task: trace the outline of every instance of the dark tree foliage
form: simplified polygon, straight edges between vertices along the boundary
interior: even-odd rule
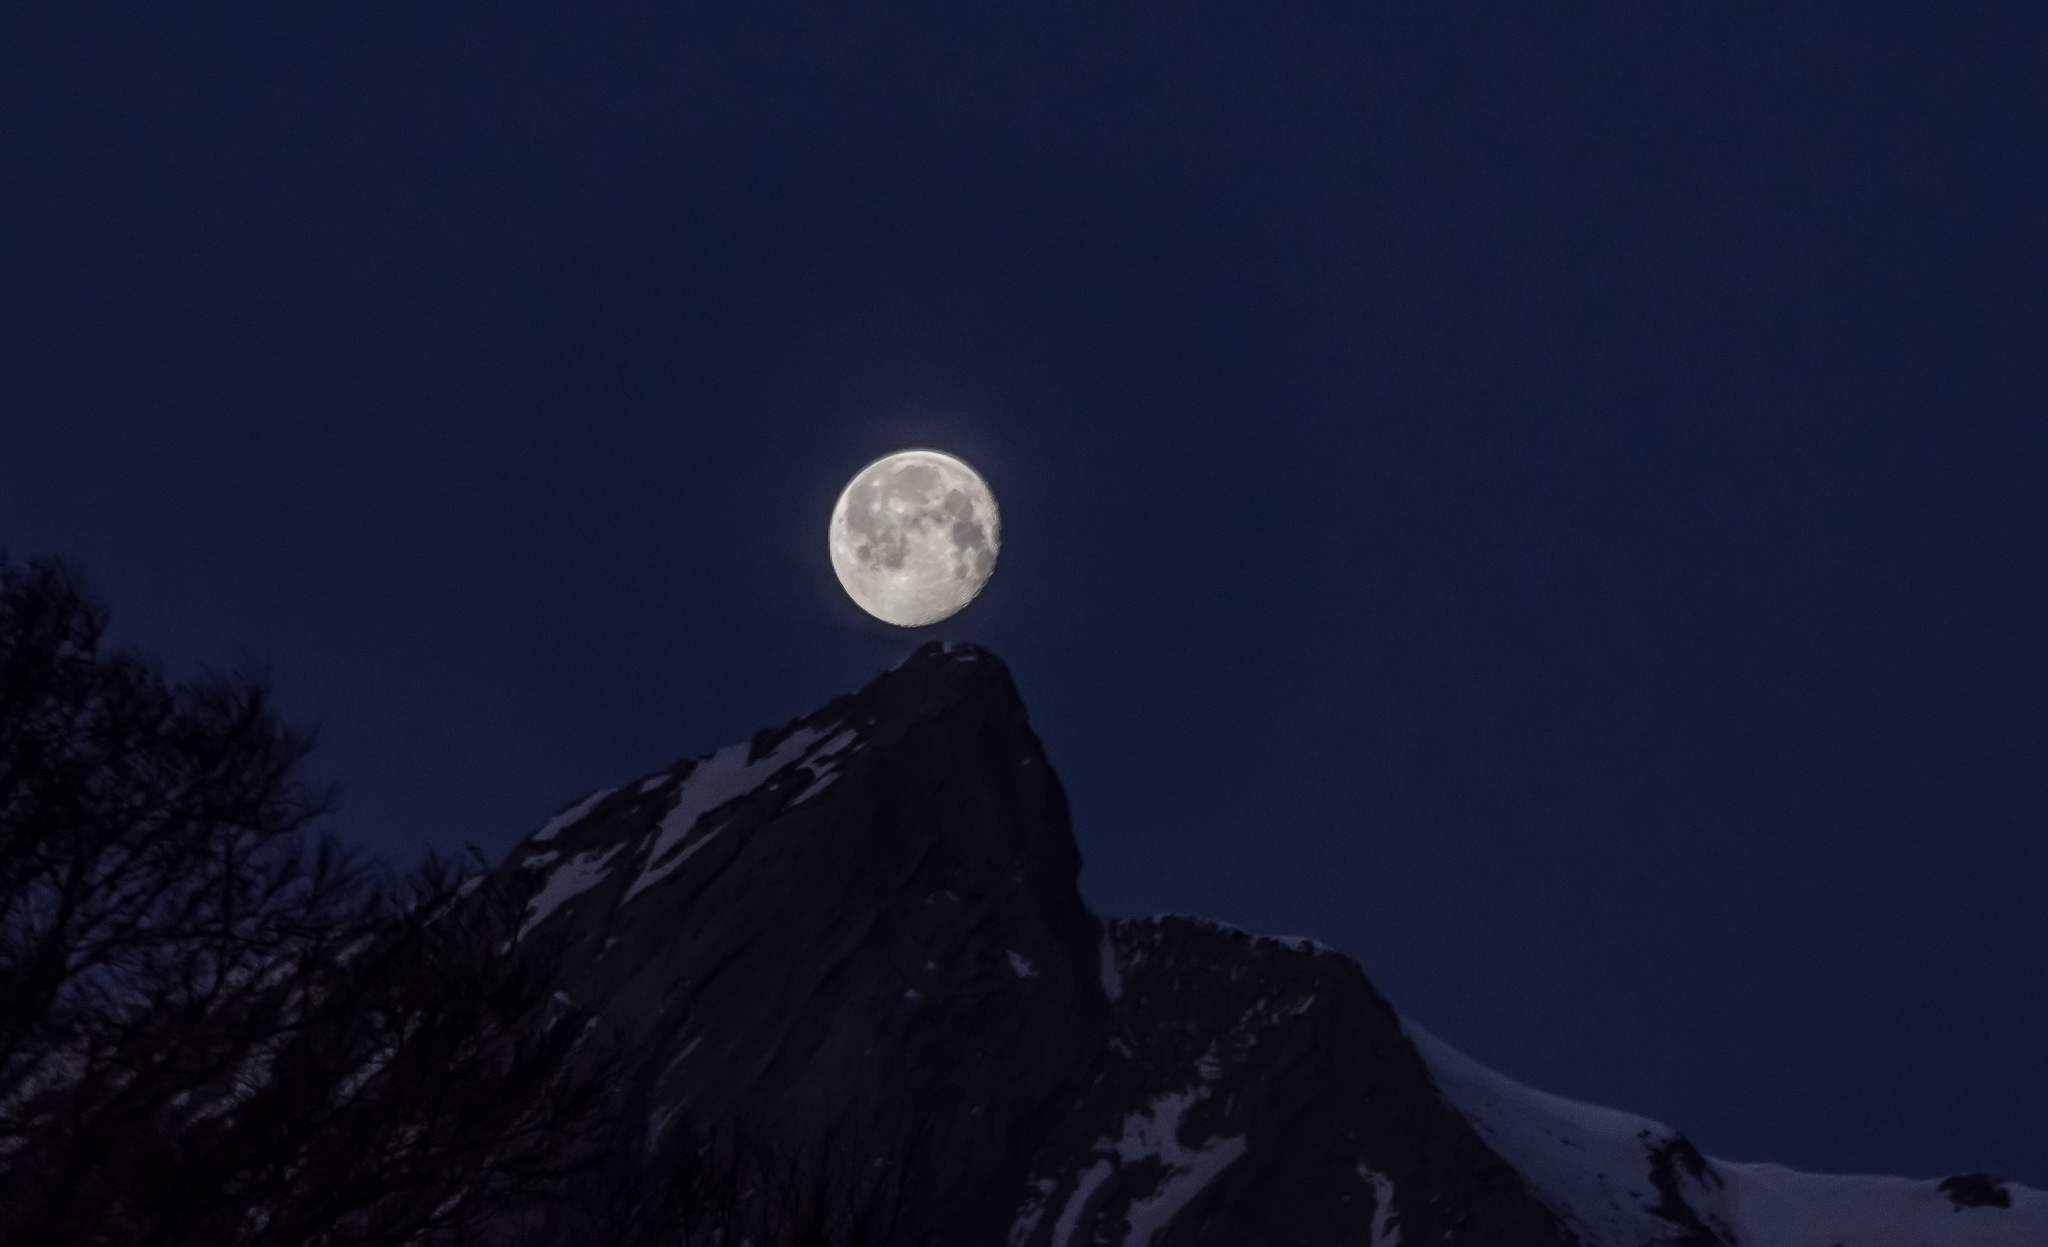
[[[393,884],[304,833],[329,800],[298,778],[311,739],[276,719],[260,676],[242,674],[173,685],[148,661],[102,648],[107,614],[63,566],[0,564],[0,1239],[10,1244],[393,1244],[467,1241],[560,1190],[594,1160],[610,1117],[611,1063],[593,1021],[554,999],[546,956],[507,938],[524,902],[432,863]]]
[[[0,1243],[8,1247],[314,1247],[538,1243],[576,1247],[877,1247],[905,1243],[906,1157],[832,1142],[784,1148],[769,1129],[677,1127],[652,1153],[619,1142],[619,1040],[553,990],[559,950],[514,937],[528,899],[518,884],[460,872],[432,859],[397,881],[364,867],[307,830],[331,800],[300,777],[312,739],[276,718],[261,675],[243,673],[173,684],[149,660],[103,647],[107,613],[61,563],[12,564],[0,556]]]
[[[688,1126],[668,1132],[649,1152],[629,1157],[615,1152],[611,1164],[578,1182],[522,1242],[534,1247],[760,1247],[909,1247],[919,1242],[910,1201],[914,1159],[903,1145],[865,1145],[833,1136],[802,1146],[784,1143],[765,1122],[747,1122],[709,1128]]]

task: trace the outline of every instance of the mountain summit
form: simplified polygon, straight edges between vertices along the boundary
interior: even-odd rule
[[[978,647],[931,643],[865,687],[785,726],[582,800],[522,840],[498,873],[531,896],[518,934],[563,942],[562,994],[612,1021],[628,1040],[628,1128],[652,1144],[676,1121],[769,1120],[795,1140],[857,1137],[912,1160],[914,1216],[941,1242],[977,1247],[1386,1247],[1442,1243],[1528,1247],[1880,1247],[1929,1244],[1982,1247],[2048,1244],[2048,1195],[1976,1173],[1939,1181],[1828,1177],[1712,1160],[1657,1122],[1532,1091],[1489,1071],[1398,1016],[1350,959],[1307,941],[1274,939],[1191,918],[1100,919],[1084,905],[1066,799],[1003,663]]]

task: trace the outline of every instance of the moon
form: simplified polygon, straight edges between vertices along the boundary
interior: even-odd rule
[[[994,498],[982,476],[960,459],[934,450],[910,449],[885,456],[865,466],[842,491],[832,513],[829,530],[829,552],[838,579],[852,599],[871,615],[900,627],[917,627],[936,623],[960,611],[979,593],[994,568],[1000,545],[1000,519]]]

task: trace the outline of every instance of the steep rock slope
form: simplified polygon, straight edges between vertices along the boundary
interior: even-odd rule
[[[1899,1238],[1812,1183],[1864,1182],[1707,1161],[1664,1127],[1519,1089],[1401,1021],[1350,960],[1302,941],[1277,941],[1182,917],[1102,922],[1084,907],[1065,799],[1002,663],[982,649],[933,644],[866,687],[782,728],[581,801],[523,840],[500,870],[532,895],[520,935],[565,941],[564,993],[619,1024],[634,1045],[627,1097],[633,1132],[649,1140],[675,1122],[763,1116],[801,1140],[834,1131],[917,1157],[916,1214],[946,1243],[1044,1247],[1395,1244],[1741,1244],[2048,1243],[2041,1196],[1979,1177],[1961,1187],[1901,1183],[1899,1209],[1957,1214]]]

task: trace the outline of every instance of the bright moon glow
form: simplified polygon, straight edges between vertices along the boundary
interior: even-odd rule
[[[977,595],[992,571],[999,549],[1000,527],[996,504],[984,480],[962,460],[932,450],[907,450],[878,459],[861,470],[841,493],[832,515],[829,534],[830,556],[841,584],[858,605],[876,617],[904,628],[936,623],[960,611]]]

